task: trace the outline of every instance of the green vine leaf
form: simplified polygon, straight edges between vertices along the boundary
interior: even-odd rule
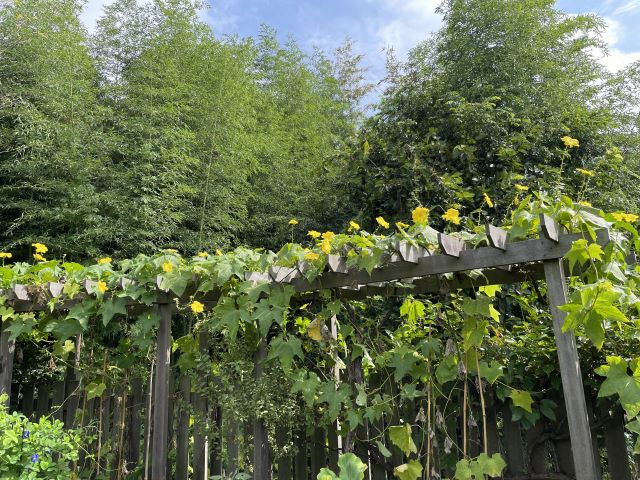
[[[517,406],[530,413],[532,413],[532,406],[533,400],[530,393],[527,391],[512,389],[508,396],[512,399],[514,406]]]
[[[409,424],[406,423],[401,426],[392,426],[388,428],[390,441],[408,456],[411,453],[417,453],[417,448],[412,437],[412,430]]]
[[[421,477],[423,468],[419,461],[415,460],[412,460],[409,462],[394,468],[394,476],[402,480],[417,480]]]

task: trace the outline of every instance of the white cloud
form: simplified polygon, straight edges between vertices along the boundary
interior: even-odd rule
[[[441,26],[442,22],[441,16],[435,12],[436,7],[440,4],[440,0],[383,0],[390,17],[389,21],[380,26],[377,33],[379,37],[385,45],[393,47],[400,55],[404,55],[415,45],[424,40]]]
[[[606,43],[608,47],[608,55],[601,52],[597,55],[603,65],[611,72],[615,73],[632,63],[640,59],[640,51],[623,51],[618,45],[623,34],[624,30],[624,25],[619,21],[609,17],[605,17],[606,28],[603,34],[603,39]],[[640,0],[635,0],[627,3],[627,7],[631,4],[637,4],[640,9]]]
[[[630,13],[635,12],[640,10],[640,0],[630,0],[614,10],[613,15],[629,14]]]

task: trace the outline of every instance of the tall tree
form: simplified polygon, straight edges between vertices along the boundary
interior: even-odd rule
[[[83,2],[75,0],[25,0],[18,2],[11,2],[0,9],[0,197],[0,243],[2,249],[10,249],[19,256],[28,257],[31,242],[47,242],[56,255],[66,254],[78,258],[96,254],[102,233],[102,196],[104,177],[101,134],[94,128],[100,123],[101,111],[97,103],[96,72],[86,44],[86,33],[78,17]]]
[[[392,215],[419,203],[434,205],[467,207],[464,213],[471,214],[470,206],[482,204],[486,192],[495,202],[496,208],[487,204],[474,214],[500,217],[519,193],[515,184],[581,196],[586,178],[575,169],[591,170],[610,160],[611,140],[605,133],[611,124],[611,112],[597,94],[606,76],[593,54],[594,49],[603,47],[599,37],[603,23],[598,18],[587,15],[571,16],[556,9],[551,0],[445,0],[439,8],[445,21],[442,29],[411,51],[403,73],[384,94],[379,111],[364,127],[359,154],[360,168],[355,180],[363,184],[365,207]],[[580,148],[567,148],[561,139],[564,135],[578,138]]]

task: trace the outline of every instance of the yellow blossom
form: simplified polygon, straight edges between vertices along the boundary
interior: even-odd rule
[[[33,258],[37,261],[46,261],[46,258],[39,254],[40,253],[35,253],[34,255],[33,253]]]
[[[48,248],[44,244],[40,243],[33,243],[32,246],[33,247],[35,248],[35,253],[38,254],[44,254],[48,252]]]
[[[197,301],[193,301],[190,305],[190,307],[193,313],[202,313],[204,310],[204,306],[201,302]]]
[[[99,265],[107,264],[112,262],[112,258],[108,257],[105,257],[98,259],[97,262]]]
[[[617,220],[615,221],[632,223],[638,220],[639,216],[634,214],[630,214],[619,212],[611,214]]]
[[[529,190],[529,187],[525,185],[519,184],[515,184],[514,186],[516,190],[524,192]]]
[[[293,219],[289,220],[288,224],[294,226],[292,225],[297,225],[299,223],[296,219]]]
[[[487,204],[489,208],[493,208],[494,206],[494,204],[492,200],[486,192],[484,193],[483,194],[484,200]]]
[[[360,225],[359,224],[352,220],[349,223],[348,231],[350,232],[353,231],[357,231],[360,229]]]
[[[322,234],[319,232],[314,230],[311,230],[306,234],[314,239],[319,238]]]
[[[215,252],[217,256],[222,256],[223,254],[223,253],[220,249],[216,249],[216,252]]]
[[[7,258],[12,258],[12,253],[8,252],[0,252],[0,258],[3,259]]]
[[[331,240],[327,239],[323,239],[321,243],[321,250],[327,255],[331,253]]]
[[[592,204],[590,202],[586,201],[579,201],[578,204],[585,207],[592,207]]]
[[[596,172],[592,170],[589,170],[580,168],[576,168],[576,171],[584,176],[593,177],[596,175]]]
[[[179,253],[178,252],[178,250],[174,249],[165,249],[164,251],[168,253],[175,254]]]
[[[106,282],[102,281],[98,281],[97,284],[97,290],[102,293],[105,293],[108,289]]]
[[[164,262],[162,266],[163,271],[167,273],[171,272],[173,270],[174,266],[171,262]]]
[[[459,212],[457,209],[451,208],[449,208],[442,217],[444,220],[448,221],[457,225],[459,225],[461,220],[459,216]]]
[[[410,227],[411,226],[403,222],[399,221],[397,222],[396,223],[396,227],[400,229],[405,229]]]
[[[419,224],[425,224],[428,220],[429,211],[427,208],[423,207],[416,207],[412,212],[412,219],[414,223]]]
[[[310,251],[306,253],[305,252],[304,259],[312,262],[319,259],[320,257],[321,256],[317,253]]]
[[[569,136],[565,136],[561,138],[561,139],[566,147],[569,148],[576,148],[580,146],[579,141],[576,139]]]
[[[331,241],[335,238],[336,234],[333,232],[331,231],[327,231],[322,234],[322,239],[327,240],[330,242]]]
[[[381,226],[386,229],[390,228],[390,224],[381,216],[378,217],[376,217],[376,222]]]
[[[206,258],[210,255],[208,254],[210,253],[202,251],[204,252],[199,252],[197,253],[197,257],[204,258]]]

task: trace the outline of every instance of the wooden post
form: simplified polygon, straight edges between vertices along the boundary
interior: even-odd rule
[[[6,331],[2,331],[0,334],[0,394],[4,393],[11,397],[11,388],[13,364],[15,345],[15,340],[10,340],[10,332]]]
[[[154,404],[153,421],[152,453],[151,458],[151,479],[156,480],[166,480],[167,450],[168,415],[169,402],[168,398],[171,324],[171,305],[167,303],[155,305],[160,318],[160,322],[157,337],[156,366],[153,395]]]
[[[253,426],[254,434],[254,454],[253,456],[254,470],[253,480],[270,480],[271,476],[270,453],[268,438],[268,433],[265,425],[262,419],[256,418]],[[254,376],[257,381],[262,376],[263,368],[263,363],[267,355],[267,351],[266,340],[262,339],[254,356]]]
[[[561,332],[567,314],[558,308],[567,303],[565,280],[562,259],[544,261],[544,268],[548,289],[548,296],[551,312],[553,316],[553,325],[559,360],[560,370],[567,413],[571,442],[572,452],[576,475],[576,480],[597,480],[597,470],[593,453],[593,448],[580,367],[574,332]]]

